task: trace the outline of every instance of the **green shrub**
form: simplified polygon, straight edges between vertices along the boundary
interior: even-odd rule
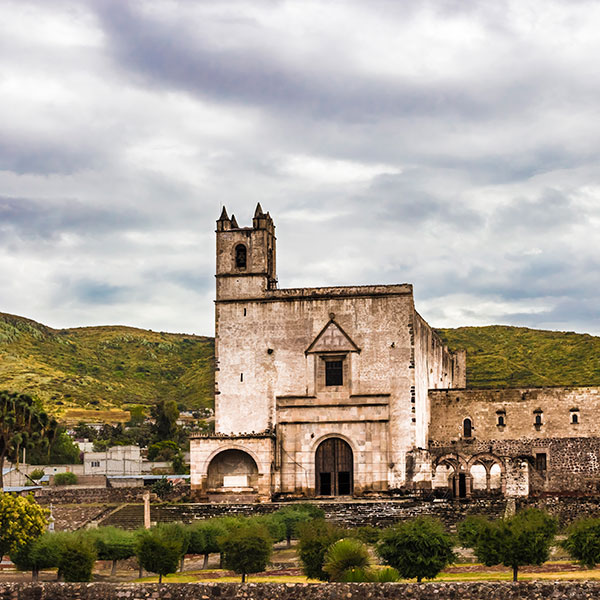
[[[92,577],[92,572],[94,564],[97,559],[97,553],[93,542],[90,537],[77,533],[72,533],[63,537],[60,541],[58,549],[59,555],[58,566],[59,570],[63,577],[65,582],[84,582],[91,581]]]
[[[312,520],[314,518],[311,513],[305,510],[301,510],[295,507],[286,507],[275,512],[272,515],[281,520],[285,529],[285,536],[288,546],[291,546],[291,538],[297,538],[298,534],[298,526],[302,523]]]
[[[368,568],[364,569],[360,568],[352,568],[345,571],[342,578],[342,582],[351,582],[360,583],[364,582],[379,583],[388,583],[400,581],[400,575],[396,569],[389,567],[385,567],[383,568]]]
[[[54,477],[54,485],[73,485],[77,484],[78,480],[77,475],[72,472],[67,472],[63,473],[57,473]]]
[[[42,469],[34,469],[29,475],[30,478],[35,481],[39,481],[44,475],[44,470]]]
[[[166,497],[173,489],[173,485],[171,481],[165,477],[163,477],[156,481],[151,487],[151,491],[156,494],[162,499]]]
[[[487,521],[484,517],[478,516],[469,516],[458,524],[457,531],[458,535],[458,539],[461,545],[466,548],[474,548],[480,533],[485,525]]]
[[[433,578],[448,564],[453,562],[455,557],[452,548],[453,544],[452,539],[445,531],[441,522],[430,517],[419,517],[412,520],[399,523],[383,532],[376,551],[386,564],[398,570],[401,577],[410,579],[415,577],[419,583],[424,578]]]
[[[133,533],[125,530],[114,527],[102,527],[92,531],[91,536],[96,548],[99,559],[112,561],[112,566],[111,575],[116,575],[117,560],[125,560],[135,555],[135,537]]]
[[[190,535],[189,552],[193,554],[200,554],[204,555],[204,561],[203,568],[207,569],[209,555],[215,553],[219,553],[221,550],[218,540],[227,534],[228,530],[216,518],[211,520],[199,521],[190,526]]]
[[[382,530],[379,528],[371,526],[363,526],[348,530],[348,537],[352,537],[358,539],[367,544],[375,544],[379,540]]]
[[[56,534],[52,533],[46,533],[24,546],[23,546],[16,552],[10,555],[11,560],[15,565],[19,571],[32,571],[32,580],[37,581],[40,570],[48,568],[58,567],[60,558],[59,545],[55,543]]]
[[[162,577],[167,574],[176,572],[181,557],[184,553],[181,539],[170,537],[167,529],[161,526],[150,529],[144,529],[136,531],[136,554],[139,563],[142,568],[159,575],[159,583],[162,583]]]
[[[246,576],[251,573],[261,572],[266,568],[272,552],[272,541],[266,528],[251,521],[241,526],[232,529],[219,541],[223,554],[225,567],[234,571],[242,576],[242,583],[246,581]]]
[[[355,538],[345,538],[337,541],[328,548],[324,556],[323,571],[330,576],[330,580],[336,582],[343,581],[345,572],[351,569],[367,569],[370,565],[370,559],[367,546],[361,541]]]
[[[557,521],[546,512],[534,508],[530,508],[515,514],[512,518],[484,522],[474,540],[474,551],[479,560],[487,566],[502,564],[513,569],[513,581],[517,581],[519,567],[525,565],[540,565],[548,559],[550,547],[556,533]]]
[[[277,543],[283,541],[286,537],[286,527],[284,522],[280,516],[275,513],[273,514],[256,516],[251,518],[249,521],[265,527],[268,532],[272,542]]]
[[[600,519],[587,518],[589,519],[581,519],[572,524],[567,531],[567,538],[560,544],[567,551],[572,558],[588,568],[594,568],[600,561]]]
[[[305,575],[310,578],[325,581],[329,581],[329,574],[323,571],[323,567],[325,554],[329,546],[344,536],[344,531],[338,527],[321,519],[316,519],[299,525],[299,536],[298,553]]]
[[[315,504],[308,502],[303,502],[299,503],[293,503],[293,510],[299,511],[309,515],[313,519],[325,519],[325,512]]]

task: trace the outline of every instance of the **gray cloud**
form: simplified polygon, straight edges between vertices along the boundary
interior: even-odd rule
[[[279,278],[282,286],[412,282],[420,311],[438,327],[499,322],[600,332],[598,317],[600,272],[595,245],[600,230],[600,126],[596,117],[600,94],[595,57],[600,53],[600,7],[593,2],[503,0],[495,3],[426,0],[322,3],[227,0],[217,3],[78,0],[10,0],[0,7],[0,199],[0,265],[7,277],[0,294],[0,310],[15,312],[58,326],[116,323],[211,334],[215,220],[223,203],[248,225],[257,200],[272,213],[277,226]]]

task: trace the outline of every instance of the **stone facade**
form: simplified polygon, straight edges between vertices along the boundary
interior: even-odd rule
[[[557,494],[600,494],[600,420],[595,419],[600,403],[599,387],[486,390],[466,390],[466,353],[452,353],[415,309],[411,284],[287,289],[278,289],[276,271],[276,242],[274,220],[258,206],[251,227],[242,227],[224,210],[217,224],[216,299],[215,316],[216,381],[215,400],[216,435],[193,438],[191,444],[191,486],[197,498],[220,501],[348,495],[361,496],[432,489],[440,496],[464,497],[501,495],[511,498]]]
[[[488,390],[430,390],[431,417],[429,447],[435,471],[434,486],[452,488],[454,492],[464,496],[493,491],[514,497],[532,495],[567,494],[594,494],[600,492],[600,422],[597,417],[600,406],[600,388],[587,387],[565,388],[559,387]],[[493,468],[497,476],[494,482]]]
[[[411,284],[288,289],[277,288],[275,227],[269,214],[258,206],[251,227],[239,227],[234,216],[230,219],[225,210],[217,223],[217,252],[215,436],[194,438],[191,442],[191,483],[197,497],[226,499],[254,494],[256,498],[377,494],[392,489],[430,486],[431,470],[427,450],[430,415],[428,389],[465,387],[465,353],[452,354],[416,311]]]

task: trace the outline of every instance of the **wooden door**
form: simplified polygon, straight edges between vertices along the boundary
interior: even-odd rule
[[[353,490],[353,453],[348,443],[339,438],[329,438],[322,442],[317,449],[315,459],[315,468],[316,478],[315,487],[317,495],[328,496],[351,495]]]

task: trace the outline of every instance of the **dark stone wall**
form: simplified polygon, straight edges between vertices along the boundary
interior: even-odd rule
[[[568,598],[575,600],[596,598],[600,597],[600,582],[584,582],[540,581],[511,583],[506,582],[398,584],[242,584],[227,583],[147,584],[115,584],[105,583],[83,584],[48,583],[28,584],[0,583],[0,600],[145,600],[152,598],[175,600],[344,600],[457,600],[556,600]]]
[[[464,501],[438,500],[425,501],[417,498],[406,498],[399,500],[377,501],[329,502],[316,502],[312,503],[324,510],[327,520],[349,527],[368,525],[385,526],[422,515],[431,515],[441,519],[450,529],[469,514],[481,514],[497,519],[504,515],[506,504],[505,499],[487,499]],[[293,505],[293,503],[235,504],[173,504],[151,505],[151,520],[155,522],[178,521],[189,523],[195,520],[234,515],[242,515],[249,516],[273,512],[283,507]],[[114,525],[129,529],[137,528],[143,524],[143,505],[133,506],[129,505],[111,515],[101,522],[101,525]]]

